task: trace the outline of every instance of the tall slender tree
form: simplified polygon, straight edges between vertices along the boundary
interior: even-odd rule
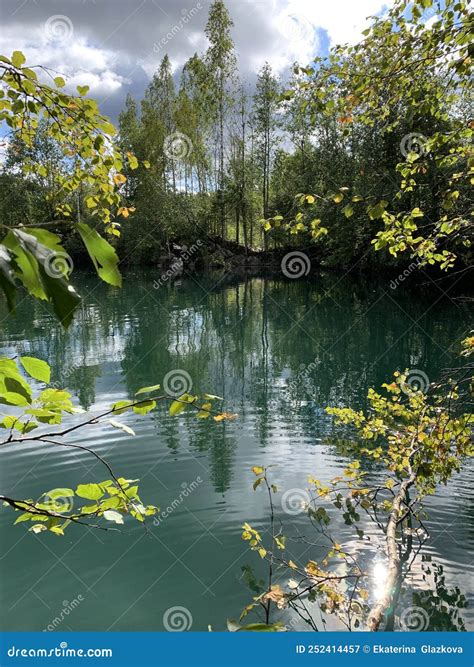
[[[163,163],[163,177],[166,188],[169,179],[171,179],[173,192],[176,192],[176,168],[175,161],[168,156],[163,150],[166,137],[174,132],[176,125],[175,115],[176,105],[176,94],[169,56],[165,54],[158,70],[154,75],[146,91],[142,107],[145,124],[149,123],[155,130],[156,142],[155,151]]]
[[[258,74],[253,111],[257,144],[257,156],[262,176],[262,206],[264,219],[269,216],[270,180],[271,166],[275,147],[277,143],[275,116],[278,103],[279,85],[277,78],[273,75],[271,66],[266,62]],[[264,239],[265,249],[267,245],[266,235]]]
[[[210,8],[209,16],[205,31],[210,44],[205,56],[209,79],[209,95],[210,107],[214,113],[217,126],[217,144],[216,159],[217,177],[216,181],[218,197],[220,232],[223,238],[226,236],[226,218],[224,190],[225,186],[225,117],[233,102],[231,85],[235,77],[236,65],[236,59],[233,40],[230,33],[233,23],[223,0],[214,0]]]

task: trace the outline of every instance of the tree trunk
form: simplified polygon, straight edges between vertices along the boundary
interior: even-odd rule
[[[405,498],[407,493],[416,480],[416,474],[411,472],[410,476],[401,483],[397,494],[394,499],[386,530],[386,547],[388,559],[388,570],[383,593],[380,598],[370,611],[367,623],[367,630],[372,631],[378,631],[386,613],[393,603],[401,573],[401,566],[402,562],[400,556],[396,536],[397,528],[400,522],[401,505]]]

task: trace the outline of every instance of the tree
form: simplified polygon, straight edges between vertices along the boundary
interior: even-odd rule
[[[354,123],[377,129],[388,145],[397,150],[398,160],[389,175],[399,186],[386,197],[364,194],[344,182],[336,184],[331,196],[321,193],[310,194],[317,207],[332,202],[338,205],[344,202],[344,216],[350,218],[358,208],[372,220],[381,222],[372,242],[376,249],[387,248],[393,257],[407,252],[422,265],[437,264],[443,269],[451,268],[459,255],[469,262],[473,228],[467,194],[472,175],[471,152],[472,124],[460,110],[459,104],[469,84],[472,61],[469,53],[470,17],[467,3],[450,0],[438,9],[436,20],[428,26],[422,19],[423,11],[433,5],[432,0],[416,0],[407,11],[408,2],[398,0],[386,16],[375,18],[359,45],[334,48],[327,60],[316,58],[315,67],[300,70],[307,78],[298,85],[305,95],[304,105],[312,122],[322,113],[336,116],[345,136],[349,136]],[[313,206],[310,214],[318,222],[311,227],[310,218],[289,221],[288,228],[313,233],[317,237],[328,232]],[[290,90],[284,95],[290,100],[294,93]]]
[[[270,178],[273,155],[276,142],[276,124],[275,113],[278,105],[279,85],[277,80],[273,75],[270,65],[266,63],[258,74],[253,109],[253,122],[257,144],[256,149],[257,158],[262,176],[262,193],[263,215],[266,220],[269,216]],[[267,239],[265,235],[264,240],[266,249]]]
[[[473,415],[464,411],[465,389],[459,381],[465,374],[464,368],[458,379],[435,387],[428,395],[411,387],[405,374],[395,373],[393,381],[383,385],[386,395],[369,388],[367,414],[347,408],[328,408],[327,412],[336,416],[338,423],[353,426],[350,451],[355,457],[340,477],[322,481],[310,476],[308,499],[305,508],[312,529],[318,537],[318,543],[327,542],[328,553],[319,563],[311,559],[304,563],[294,562],[286,552],[288,539],[281,524],[277,528],[272,497],[280,491],[271,481],[271,467],[255,466],[252,470],[256,477],[253,488],[264,485],[269,497],[270,525],[267,539],[249,523],[244,523],[242,537],[260,557],[268,562],[268,581],[243,611],[240,620],[252,612],[263,610],[265,623],[261,627],[245,626],[240,629],[284,629],[281,621],[271,623],[272,604],[279,610],[291,608],[314,630],[318,630],[317,616],[309,611],[306,602],[316,603],[322,612],[335,615],[350,630],[364,626],[368,631],[393,630],[396,609],[404,578],[428,538],[424,525],[423,498],[434,493],[439,484],[445,484],[474,452],[471,436]],[[383,587],[376,599],[370,597],[370,571],[365,563],[366,534],[371,542],[372,560],[374,545],[385,549],[386,557]],[[330,527],[335,510],[353,530],[356,548],[345,547]],[[377,464],[376,482],[362,467],[363,461]],[[474,353],[474,338],[464,340],[465,355]],[[274,583],[276,575],[280,581],[283,573],[290,578],[286,587]],[[362,512],[368,516],[369,527],[361,520]],[[311,544],[314,538],[305,535],[305,540]]]
[[[186,101],[186,113],[184,113],[183,104],[180,104],[179,121],[180,129],[191,138],[193,147],[192,154],[192,162],[195,166],[198,189],[199,194],[207,193],[208,189],[209,173],[210,168],[208,144],[211,121],[208,111],[207,72],[206,63],[195,53],[185,64],[182,71],[180,97]]]
[[[230,32],[233,24],[223,0],[214,0],[210,8],[209,15],[205,30],[205,34],[209,41],[209,46],[204,57],[209,77],[208,100],[211,109],[216,118],[218,135],[217,146],[217,177],[216,184],[218,196],[220,231],[222,238],[226,237],[226,219],[224,190],[225,182],[225,136],[224,129],[226,113],[232,104],[232,98],[230,86],[235,74],[236,61],[233,42]]]

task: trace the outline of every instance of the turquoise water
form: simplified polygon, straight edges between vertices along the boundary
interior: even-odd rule
[[[72,525],[63,537],[27,533],[23,525],[13,526],[13,513],[7,509],[0,513],[2,573],[2,629],[41,630],[49,626],[64,630],[164,630],[168,609],[184,607],[185,621],[192,630],[224,630],[227,618],[236,618],[253,596],[248,587],[249,565],[257,577],[265,574],[258,558],[239,537],[244,520],[263,532],[268,528],[268,510],[263,490],[252,491],[252,465],[276,464],[274,480],[282,489],[305,490],[309,474],[322,479],[335,476],[348,462],[343,449],[334,443],[334,427],[323,407],[336,404],[364,407],[367,388],[384,383],[395,369],[414,368],[434,381],[442,370],[456,363],[457,341],[469,331],[470,313],[467,305],[450,299],[439,290],[416,291],[331,275],[310,282],[257,279],[230,283],[230,278],[200,275],[155,289],[153,272],[127,275],[123,290],[113,290],[86,273],[77,279],[85,301],[72,326],[65,333],[45,306],[25,297],[14,319],[1,310],[1,346],[5,354],[30,354],[50,362],[54,380],[69,388],[79,404],[95,413],[134,393],[138,387],[159,383],[169,371],[184,371],[196,390],[224,396],[224,408],[239,415],[235,421],[223,423],[201,422],[186,416],[171,418],[163,409],[143,417],[122,417],[137,433],[133,438],[103,424],[70,435],[69,442],[86,444],[108,459],[117,474],[139,479],[142,499],[170,510],[157,526],[151,522],[148,531],[128,521],[122,533],[107,533]],[[473,468],[469,466],[428,502],[430,541],[407,583],[402,604],[426,608],[432,629],[474,628],[472,609],[465,605],[473,572],[474,523],[471,488],[474,482]],[[2,451],[2,491],[13,497],[35,497],[47,489],[104,479],[109,475],[92,456],[67,449],[25,444]],[[277,517],[286,523],[290,552],[297,557],[318,559],[322,553],[303,514],[286,514],[277,501]],[[337,540],[356,548],[349,528],[341,524]],[[377,561],[376,539],[368,554]],[[342,627],[330,617],[326,627]],[[305,629],[295,621],[291,627]]]

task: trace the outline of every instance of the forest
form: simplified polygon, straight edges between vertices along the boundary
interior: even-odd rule
[[[140,101],[128,95],[113,142],[122,155],[133,154],[139,164],[126,164],[119,170],[126,180],[119,187],[123,205],[108,232],[118,237],[114,242],[122,263],[155,264],[171,253],[172,246],[191,245],[198,240],[233,241],[245,249],[310,248],[320,266],[333,267],[405,265],[428,251],[442,267],[451,266],[454,254],[461,268],[471,261],[468,184],[465,175],[472,109],[466,58],[466,9],[446,9],[441,18],[424,31],[424,11],[433,10],[432,3],[424,2],[406,19],[406,3],[400,3],[396,19],[401,24],[394,40],[393,27],[380,19],[357,47],[335,49],[327,60],[317,58],[310,68],[296,65],[282,81],[267,62],[256,74],[255,85],[241,79],[232,36],[233,21],[223,1],[212,4],[205,30],[209,45],[205,53],[194,53],[176,76],[166,53]],[[1,177],[2,201],[0,220],[7,226],[51,223],[51,231],[61,231],[70,255],[80,255],[81,242],[72,226],[66,229],[58,224],[63,213],[94,225],[99,207],[87,182],[74,183],[74,160],[67,160],[46,118],[41,118],[30,146],[17,134],[8,145]],[[405,65],[393,73],[393,54],[402,51]],[[38,165],[34,179],[23,177],[25,163]],[[369,252],[374,238],[378,247],[390,248],[390,254]],[[422,232],[415,244],[407,232],[414,226]],[[401,226],[401,239],[392,243],[392,232]],[[148,243],[140,243],[145,232]]]
[[[0,495],[8,556],[19,536],[50,545],[78,538],[72,560],[94,552],[94,565],[81,572],[81,594],[72,629],[277,631],[366,630],[472,631],[472,512],[472,276],[473,208],[472,13],[466,0],[397,0],[369,21],[358,42],[330,47],[329,52],[281,73],[268,62],[245,78],[240,68],[231,3],[213,0],[204,26],[206,49],[190,53],[178,69],[160,44],[160,62],[139,98],[129,93],[114,125],[84,84],[71,91],[66,77],[18,51],[0,56],[0,120],[3,146],[0,161],[0,258],[1,314],[0,403],[5,467]],[[5,589],[4,629],[52,629],[27,595],[17,597],[13,580]],[[55,608],[78,596],[77,582],[63,594],[55,583],[44,588],[37,570],[25,576],[26,587]],[[94,539],[97,532],[111,554],[111,567]],[[164,578],[168,560],[177,575],[173,586]],[[14,623],[9,612],[17,604],[25,619]],[[62,561],[71,551],[53,546]],[[161,622],[152,621],[157,603]],[[148,597],[155,584],[158,602]],[[119,595],[115,582],[127,582]],[[100,605],[90,591],[101,591]],[[20,560],[29,571],[27,552]],[[117,563],[117,579],[108,578]]]

